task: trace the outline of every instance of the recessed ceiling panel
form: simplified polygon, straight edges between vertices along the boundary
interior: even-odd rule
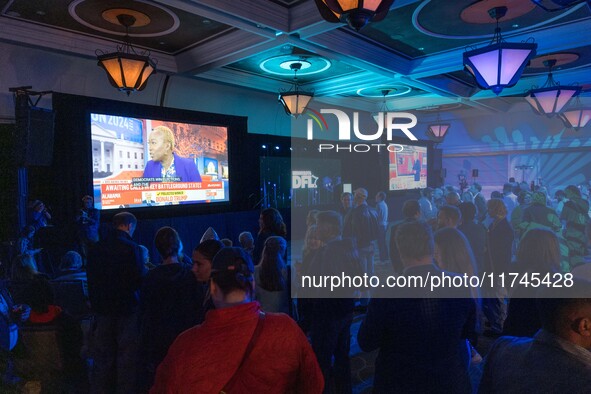
[[[474,2],[473,0],[427,0],[391,10],[383,21],[369,24],[359,32],[359,34],[385,45],[394,51],[412,59],[488,41],[492,38],[495,27],[495,20],[489,17],[484,9],[488,3],[492,7],[502,3],[508,3],[509,7],[513,1],[507,0]],[[501,20],[499,25],[503,34],[517,33],[525,29],[544,28],[564,23],[591,16],[588,7],[576,7],[571,9],[550,14],[538,7],[522,7],[521,11],[506,20]],[[489,18],[490,23],[475,22],[469,23],[462,19],[462,13],[468,10],[475,12],[475,4],[480,4],[485,18]],[[522,2],[529,0],[518,0]]]
[[[292,81],[295,74],[286,67],[287,62],[301,60],[307,63],[306,68],[302,67],[302,70],[297,75],[299,83],[317,82],[359,72],[362,70],[343,62],[331,59],[326,59],[316,54],[290,45],[272,49],[239,61],[226,66],[226,68],[277,79],[285,81]]]
[[[142,26],[130,28],[131,44],[166,53],[175,54],[233,29],[232,27],[203,17],[170,7],[143,1],[121,0],[43,0],[39,1],[19,0],[10,1],[3,9],[4,16],[75,32],[121,41],[124,34],[124,28],[109,21],[109,10],[116,9],[130,9],[148,17],[148,23]]]

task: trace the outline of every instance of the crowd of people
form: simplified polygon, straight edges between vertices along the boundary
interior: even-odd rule
[[[378,351],[372,390],[376,393],[452,392],[457,393],[561,392],[586,393],[591,382],[591,299],[580,296],[589,293],[589,239],[591,235],[588,198],[574,185],[550,198],[545,189],[509,183],[486,199],[476,182],[465,192],[451,187],[422,189],[420,198],[404,201],[401,219],[390,221],[385,192],[375,193],[375,205],[368,203],[369,192],[363,187],[342,195],[338,210],[309,211],[301,258],[289,263],[287,229],[280,213],[271,207],[260,211],[258,235],[241,232],[236,247],[230,238],[222,239],[210,227],[188,257],[178,232],[172,227],[161,227],[152,238],[160,263],[153,265],[148,248],[135,242],[133,236],[140,223],[129,211],[114,214],[109,234],[100,240],[94,227],[101,221],[88,196],[83,199],[79,222],[79,250],[65,253],[58,274],[49,278],[35,264],[35,251],[32,247],[36,225],[24,228],[10,281],[22,284],[21,303],[15,305],[5,283],[0,290],[0,313],[9,325],[0,325],[2,351],[14,353],[20,347],[10,331],[51,325],[60,351],[61,373],[26,377],[40,380],[43,387],[59,387],[61,392],[124,393],[161,393],[196,392],[351,393],[351,327],[356,316],[361,319],[356,341],[364,352]],[[302,289],[303,277],[371,276],[388,271],[393,277],[476,276],[485,273],[572,274],[574,286],[555,294],[529,286],[513,287],[497,283],[489,288],[467,287],[434,290],[428,295],[420,288],[395,289],[364,286],[335,289]],[[84,282],[82,297],[90,308],[87,316],[74,316],[55,298],[53,283],[60,280]],[[479,336],[500,337],[485,355],[477,352]],[[480,384],[471,379],[470,368],[480,365],[483,372]],[[89,325],[80,324],[79,318],[88,319]]]

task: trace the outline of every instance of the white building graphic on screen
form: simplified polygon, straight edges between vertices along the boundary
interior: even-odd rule
[[[115,127],[109,130],[107,122],[99,122],[95,121],[97,116],[105,116],[91,114],[92,154],[93,172],[96,177],[105,177],[123,171],[143,171],[144,167],[144,147],[142,142],[132,141],[127,138],[125,134],[116,132]]]

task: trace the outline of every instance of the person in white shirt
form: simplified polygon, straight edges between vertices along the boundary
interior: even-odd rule
[[[513,210],[518,204],[517,200],[517,196],[512,192],[513,186],[509,183],[505,183],[503,187],[503,200],[507,208],[507,217],[511,217],[511,214]]]

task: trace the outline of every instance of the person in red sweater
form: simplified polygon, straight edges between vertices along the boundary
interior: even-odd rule
[[[233,393],[321,393],[325,382],[315,356],[304,334],[293,320],[285,314],[263,313],[258,302],[251,302],[254,292],[254,268],[251,258],[242,248],[222,248],[213,259],[210,286],[211,295],[216,308],[208,312],[203,324],[192,328],[179,335],[170,348],[167,355],[157,370],[155,382],[150,393],[218,393],[222,391]]]

